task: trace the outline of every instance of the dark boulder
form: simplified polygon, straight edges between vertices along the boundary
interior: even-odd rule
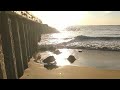
[[[42,46],[38,46],[38,49],[41,51],[51,51],[52,52],[56,50],[56,48],[55,47],[46,45],[47,46],[44,45],[40,45]]]
[[[77,51],[80,52],[82,52],[82,50]]]
[[[49,48],[49,52],[50,51],[52,52],[56,50],[56,48],[52,46],[50,46]]]
[[[72,63],[77,59],[72,55],[71,55],[67,58],[70,63]]]
[[[55,60],[54,56],[50,56],[48,57],[42,61],[44,62],[42,63],[50,63],[54,61],[55,61]]]
[[[55,69],[59,67],[55,64],[57,64],[55,60],[53,63],[48,63],[44,64],[44,67],[49,70]]]
[[[62,53],[58,50],[55,50],[53,53],[58,55],[58,54]]]

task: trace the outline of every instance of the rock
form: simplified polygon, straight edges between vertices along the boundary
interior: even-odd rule
[[[58,50],[55,50],[53,53],[58,55],[58,54],[62,53]]]
[[[55,60],[53,63],[50,63],[44,64],[44,67],[49,70],[55,69],[59,67],[55,64],[57,64]]]
[[[36,52],[37,53],[34,53],[32,57],[36,60],[37,60],[41,59],[41,55]]]
[[[55,60],[54,56],[50,56],[43,60],[44,63],[50,63],[54,61],[55,61]]]
[[[43,66],[49,70],[55,69],[59,67],[56,65],[45,65]]]
[[[67,58],[70,63],[72,63],[77,59],[72,55],[71,55]]]
[[[39,50],[44,51],[51,51],[52,52],[56,50],[56,48],[52,46],[38,46]]]
[[[47,48],[45,47],[40,48],[41,51],[47,51]]]
[[[77,51],[80,52],[82,52],[82,50]]]
[[[40,60],[41,59],[41,55],[38,55],[36,59],[36,60]]]
[[[49,50],[52,52],[56,50],[56,48],[51,46],[50,48],[49,46]]]
[[[34,62],[39,63],[39,61],[38,60],[34,60]]]

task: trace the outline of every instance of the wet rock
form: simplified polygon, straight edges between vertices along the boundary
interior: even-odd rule
[[[38,49],[41,51],[52,51],[52,52],[56,50],[56,48],[52,46],[49,46],[45,45],[47,46],[44,45],[42,46],[38,46]]]
[[[82,50],[77,51],[80,52],[82,52]]]
[[[55,61],[55,60],[54,56],[50,56],[43,60],[43,63],[48,63],[48,64],[54,61]]]
[[[59,67],[55,64],[57,64],[55,60],[53,63],[48,63],[44,64],[44,67],[49,70],[55,69]]]
[[[57,54],[61,54],[61,52],[59,50],[56,50],[52,53],[59,55]]]
[[[45,68],[49,70],[55,69],[59,67],[56,65],[44,65]]]
[[[52,47],[49,47],[50,52],[51,51],[55,51],[56,49],[57,48],[50,46]]]
[[[34,60],[34,62],[39,63],[39,61],[38,60]]]
[[[38,55],[36,59],[36,60],[40,60],[41,59],[41,55]]]
[[[38,55],[34,55],[33,58],[34,58],[34,62],[39,63],[40,58],[41,60],[41,55],[39,53]]]
[[[45,47],[39,48],[41,51],[47,51],[47,48]]]
[[[72,55],[71,55],[67,58],[70,63],[72,63],[77,59]]]

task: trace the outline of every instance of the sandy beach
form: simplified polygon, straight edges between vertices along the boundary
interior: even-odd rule
[[[120,79],[120,70],[102,70],[88,67],[84,67],[70,66],[66,66],[58,68],[59,69],[48,70],[41,65],[38,64],[31,60],[29,63],[29,68],[25,70],[24,75],[19,79]]]
[[[59,67],[55,69],[49,70],[45,68],[43,64],[37,63],[35,62],[33,58],[32,58],[29,63],[29,68],[25,70],[24,75],[19,79],[120,79],[120,70],[110,70],[98,68],[87,66],[79,66],[72,64],[74,65],[64,65]],[[108,53],[107,51],[107,55],[111,54],[113,55],[112,57],[116,56],[116,58],[118,58],[120,57],[116,55],[120,53],[118,52],[110,52]],[[38,53],[41,54],[43,58],[42,59],[47,57],[52,53],[48,52],[46,53]],[[83,51],[85,52],[80,52],[82,53],[78,56],[80,57],[81,55],[82,54],[87,56],[87,59],[91,59],[88,56],[91,56],[90,54],[88,55],[84,54],[87,52]],[[97,61],[97,58],[100,58],[100,55],[96,55],[96,54],[94,56],[96,57],[94,57]],[[104,57],[106,60],[105,54],[101,53]],[[93,55],[94,52],[95,54],[96,52],[97,51],[92,51],[93,53],[91,54]],[[75,63],[76,63],[80,60],[77,61],[76,59]],[[101,59],[103,60],[103,58],[101,55]],[[66,53],[64,49],[63,51]],[[100,52],[97,53],[99,53],[102,52],[101,50]],[[74,53],[75,57],[77,54],[75,55]],[[87,51],[90,52],[91,52],[91,51]],[[63,56],[62,53],[61,55]],[[104,50],[103,53],[104,52],[105,52]],[[68,55],[67,53],[66,55]],[[70,55],[70,52],[69,53]]]

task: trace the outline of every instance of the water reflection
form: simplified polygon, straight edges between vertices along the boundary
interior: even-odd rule
[[[44,65],[45,68],[49,70],[55,69],[61,66],[64,66],[72,64],[71,63],[68,59],[68,57],[73,53],[68,50],[70,49],[60,49],[58,50],[62,53],[58,54],[54,54],[54,52],[49,52],[49,53],[47,52],[45,53],[50,54],[46,56],[48,57],[43,59],[45,60],[42,61]],[[43,55],[44,55],[44,54],[43,53]],[[42,56],[42,55],[41,54],[41,56]],[[74,61],[75,61],[75,60],[74,59]],[[72,63],[73,63],[73,62],[72,61]]]
[[[67,49],[63,48],[65,49],[59,49],[61,53],[58,55],[54,54],[53,52],[47,51],[40,53],[43,61],[46,57],[50,56],[54,56],[56,63],[56,64],[58,67],[61,66],[63,67],[67,65],[75,66],[86,67],[93,67],[101,69],[119,70],[120,70],[120,52],[112,51],[108,51],[92,50],[83,50],[82,53],[80,49]],[[67,58],[71,55],[72,55],[77,59],[71,64],[68,60]],[[55,67],[57,66],[52,65],[47,66],[46,64],[45,67],[49,67],[50,66],[50,68]]]
[[[70,40],[74,39],[75,36],[78,36],[78,33],[68,32],[61,32],[61,33],[47,34],[43,34],[41,37],[41,42],[37,43],[40,45],[53,44],[51,45],[55,44],[53,45],[58,44],[65,42],[72,41]]]
[[[70,63],[67,59],[71,53],[72,52],[68,52],[70,51],[66,49],[60,49],[60,53],[61,51],[62,53],[58,55],[54,55],[55,58],[58,66],[61,66],[70,65]]]

